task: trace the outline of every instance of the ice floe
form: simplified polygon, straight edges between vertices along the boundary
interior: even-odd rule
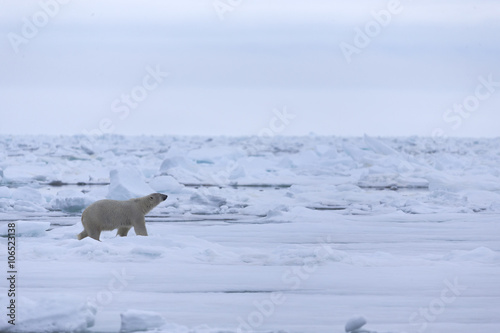
[[[15,224],[19,273],[19,331],[70,332],[133,332],[139,330],[162,332],[237,332],[239,328],[259,332],[413,332],[425,323],[429,332],[498,332],[498,279],[500,263],[498,225],[500,206],[500,145],[499,139],[450,139],[439,142],[431,138],[398,138],[276,137],[272,138],[134,137],[112,136],[93,137],[0,136],[0,242],[7,247],[8,223]],[[111,231],[101,234],[101,243],[89,238],[80,241],[75,238],[82,229],[80,218],[82,210],[96,200],[107,198],[124,200],[153,192],[167,193],[170,198],[145,217],[149,237],[136,236],[132,229],[126,239]],[[439,296],[450,280],[468,288],[441,309]],[[370,316],[370,331],[366,330],[364,318],[347,319],[355,312]],[[433,317],[431,322],[417,316],[428,308]],[[8,259],[7,251],[0,251],[3,262]],[[5,292],[0,299],[3,305],[7,301]]]

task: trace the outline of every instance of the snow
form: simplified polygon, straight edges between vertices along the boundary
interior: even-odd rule
[[[136,197],[141,197],[154,192],[154,191],[150,186],[146,184],[141,173],[138,169],[129,166],[116,169],[110,170],[110,183],[107,198],[117,200],[127,200]]]
[[[160,314],[153,312],[133,310],[129,310],[121,314],[121,325],[120,332],[128,332],[145,331],[160,328],[165,325],[165,320]]]
[[[16,235],[19,237],[40,237],[45,235],[47,230],[51,229],[50,222],[42,222],[24,221],[18,220],[20,221],[13,221],[16,225]],[[0,225],[0,237],[7,237],[9,233],[8,230],[8,224],[4,224]]]
[[[384,333],[445,332],[463,333],[500,331],[498,278],[500,271],[500,238],[498,216],[500,209],[500,139],[450,139],[438,142],[430,138],[394,138],[280,137],[268,138],[144,137],[106,136],[89,139],[84,137],[0,136],[0,207],[0,261],[7,263],[8,222],[16,225],[17,305],[17,331],[24,332],[226,332],[373,332]],[[97,199],[110,198],[124,200],[154,192],[168,193],[169,197],[146,216],[149,237],[136,236],[132,229],[126,238],[115,237],[115,232],[102,232],[100,243],[88,238],[78,241],[75,236],[82,230],[80,219],[82,210]],[[1,308],[6,309],[8,301],[5,278],[0,293]],[[6,310],[0,314],[0,331],[8,330]],[[362,318],[370,319],[366,330]]]
[[[366,319],[365,318],[361,316],[356,316],[358,317],[354,317],[348,320],[345,326],[345,331],[347,332],[351,332],[359,329],[367,323]]]
[[[21,319],[14,326],[9,324],[0,324],[0,330],[4,332],[69,332],[74,333],[87,332],[87,329],[93,326],[96,312],[96,308],[89,303],[82,303],[65,294],[46,296],[43,299],[35,300],[22,296],[18,297],[18,309],[17,318]]]
[[[58,191],[56,195],[51,201],[50,204],[50,209],[59,210],[70,213],[83,211],[84,209],[96,200],[93,198],[79,191],[72,189]]]
[[[171,176],[159,176],[152,179],[149,184],[156,192],[177,193],[179,193],[183,191],[185,187],[181,184],[174,178]]]

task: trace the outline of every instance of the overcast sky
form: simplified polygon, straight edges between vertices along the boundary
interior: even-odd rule
[[[290,0],[184,0],[138,1],[47,0],[31,1],[3,0],[0,5],[0,134],[64,134],[99,133],[162,135],[322,135],[355,136],[366,134],[376,136],[500,136],[500,2],[496,0],[343,1],[329,0],[298,1]]]

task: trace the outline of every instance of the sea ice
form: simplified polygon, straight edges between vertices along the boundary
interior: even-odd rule
[[[40,299],[33,299],[23,296],[17,297],[17,309],[15,326],[8,324],[3,317],[0,326],[0,332],[10,332],[57,333],[61,332],[72,333],[79,333],[88,332],[88,328],[94,326],[95,318],[97,310],[96,307],[87,302],[83,303],[67,295],[53,295]]]
[[[469,251],[459,250],[453,251],[443,257],[444,260],[457,261],[461,262],[466,261],[471,261],[480,263],[484,263],[499,264],[500,262],[500,253],[499,253],[488,248],[483,246],[484,247],[479,247]]]
[[[159,313],[147,311],[133,310],[127,310],[121,314],[121,325],[120,332],[126,333],[130,332],[145,331],[158,329],[167,324],[165,320]]]
[[[154,178],[149,182],[149,186],[157,192],[170,194],[184,192],[185,186],[179,183],[176,179],[171,176],[159,176]]]
[[[9,166],[3,170],[3,183],[27,183],[33,181],[45,181],[47,178],[47,174],[52,174],[45,163],[31,163],[24,165]]]
[[[19,187],[21,188],[17,188],[12,191],[11,198],[16,201],[26,201],[36,205],[42,205],[46,202],[45,201],[41,193],[36,189],[28,187]]]
[[[3,172],[0,186],[0,246],[7,249],[7,223],[16,222],[16,263],[19,267],[19,323],[23,333],[46,327],[48,332],[85,330],[95,322],[90,332],[116,332],[136,324],[158,332],[237,332],[239,326],[255,332],[341,332],[353,311],[370,315],[372,327],[379,332],[413,332],[425,328],[426,333],[500,332],[499,310],[500,238],[498,231],[500,202],[500,139],[448,139],[440,142],[430,138],[346,138],[311,136],[266,138],[107,136],[97,137],[82,146],[82,137],[0,136],[0,168]],[[103,232],[101,242],[88,238],[80,241],[75,238],[82,229],[80,212],[89,203],[103,198],[128,199],[153,192],[173,194],[166,203],[145,217],[149,237],[137,237],[132,229],[127,237],[116,237],[116,232]],[[359,332],[367,332],[354,317],[347,328]],[[50,179],[73,184],[65,187],[47,186]],[[5,309],[8,293],[0,293],[0,306]],[[8,261],[8,251],[0,251],[0,260]],[[108,182],[112,185],[82,185]]]
[[[345,329],[346,332],[351,332],[359,329],[367,323],[366,319],[362,316],[358,316],[350,319],[346,322]]]
[[[12,194],[12,193],[11,189],[6,186],[0,186],[0,198],[11,198]]]
[[[51,200],[50,204],[51,210],[60,210],[64,212],[72,213],[81,212],[89,205],[96,200],[84,194],[80,191],[68,189],[69,190],[62,190],[57,193],[56,197]]]
[[[50,222],[21,221],[14,221],[15,225],[16,235],[18,237],[41,237],[45,235],[46,231],[50,229]],[[8,234],[8,224],[0,224],[0,236],[5,238]]]
[[[364,135],[364,143],[374,152],[378,154],[387,155],[393,155],[398,156],[401,154],[381,141],[374,138],[367,136],[369,135]]]
[[[147,185],[142,174],[138,169],[131,167],[123,167],[121,168],[110,170],[110,180],[109,191],[107,197],[108,199],[121,200],[127,200],[132,198],[144,196],[149,194],[155,192],[149,185]]]

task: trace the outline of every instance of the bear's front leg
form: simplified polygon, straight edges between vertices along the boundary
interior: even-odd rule
[[[137,223],[134,223],[134,230],[136,234],[136,235],[147,236],[148,236],[147,229],[146,231],[145,221],[143,217],[141,221],[137,221]]]
[[[117,236],[123,237],[126,237],[128,233],[131,228],[132,227],[120,227],[119,229],[118,227]]]

